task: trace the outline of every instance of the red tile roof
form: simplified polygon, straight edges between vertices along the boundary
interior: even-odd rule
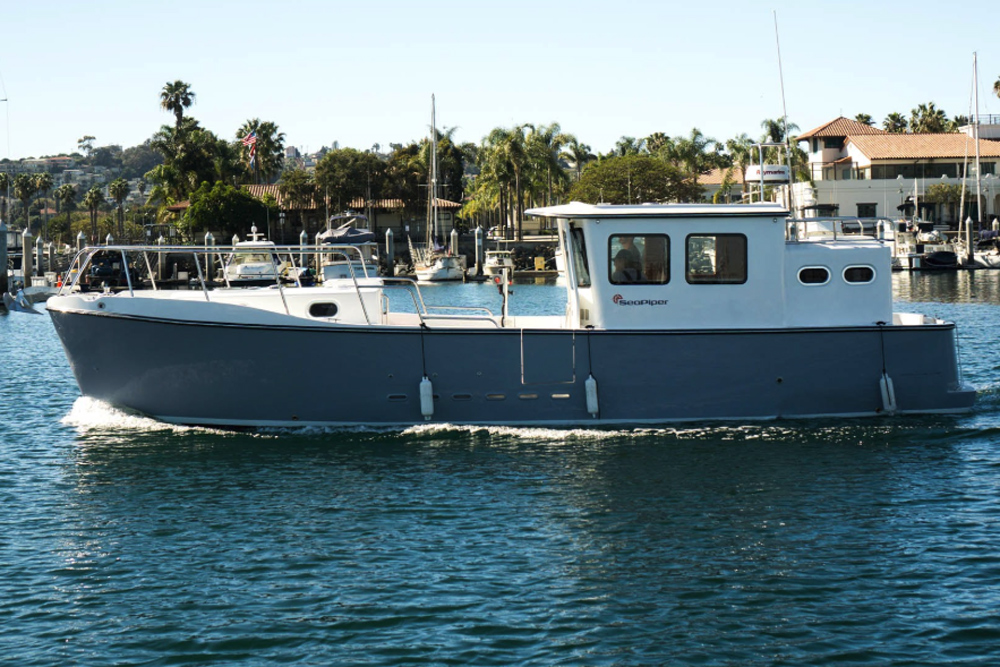
[[[889,133],[884,130],[853,120],[844,117],[840,117],[834,120],[795,137],[796,142],[811,138],[840,137],[863,135],[885,135]]]
[[[698,177],[698,183],[701,185],[721,185],[724,179],[726,169],[715,168],[707,174],[700,174]],[[730,179],[735,186],[743,183],[743,175],[741,171],[738,167],[733,167]]]
[[[863,136],[848,136],[848,142],[852,144],[863,154],[871,160],[962,158],[975,155],[975,144],[972,138],[963,133],[931,134],[886,134],[881,135]],[[980,156],[993,158],[1000,157],[1000,141],[986,140],[980,139]]]

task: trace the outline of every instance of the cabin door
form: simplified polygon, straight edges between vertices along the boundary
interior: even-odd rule
[[[521,379],[523,385],[552,384],[569,384],[575,382],[575,332],[548,332],[528,331],[521,329]]]

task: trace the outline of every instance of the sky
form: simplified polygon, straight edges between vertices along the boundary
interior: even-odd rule
[[[15,159],[75,152],[81,136],[95,136],[95,145],[138,146],[174,117],[158,105],[164,84],[177,80],[189,83],[197,101],[186,113],[222,138],[235,138],[239,126],[252,117],[276,123],[289,145],[308,153],[335,145],[364,149],[417,140],[428,134],[432,93],[436,98],[438,127],[453,128],[456,141],[479,143],[494,127],[555,123],[597,152],[608,152],[622,136],[687,135],[695,128],[720,142],[743,133],[759,138],[762,121],[783,116],[782,77],[788,119],[803,132],[841,116],[868,113],[879,123],[892,111],[907,115],[919,104],[933,102],[950,116],[973,113],[973,54],[978,52],[979,114],[1000,113],[1000,100],[991,92],[1000,72],[1000,39],[994,30],[1000,11],[995,3],[974,1],[952,3],[882,0],[825,2],[808,0],[682,2],[630,0],[351,0],[215,1],[35,0],[4,5],[0,63],[0,157]]]

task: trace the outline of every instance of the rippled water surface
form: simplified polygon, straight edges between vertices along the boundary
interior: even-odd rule
[[[1000,322],[1000,272],[895,276],[897,308],[926,312],[958,321],[965,379],[981,390],[976,412],[959,417],[815,421],[612,431],[457,428],[239,433],[168,427],[80,398],[48,318],[14,314],[0,318],[0,434],[0,663],[15,665],[333,664],[578,665],[802,665],[806,664],[993,665],[1000,663],[1000,364],[996,343]],[[545,286],[516,286],[514,295],[544,305],[555,299]]]

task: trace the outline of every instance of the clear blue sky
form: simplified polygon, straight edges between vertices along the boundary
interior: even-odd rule
[[[0,58],[4,103],[0,103],[0,157],[21,158],[72,152],[83,135],[94,135],[97,145],[136,146],[173,118],[159,107],[159,93],[167,81],[188,81],[198,98],[188,113],[221,137],[232,138],[243,121],[254,117],[277,123],[288,144],[311,151],[334,142],[361,149],[411,141],[427,135],[431,93],[436,94],[438,126],[455,127],[457,140],[479,142],[493,127],[556,122],[597,151],[607,152],[622,135],[642,137],[658,131],[675,137],[696,128],[721,141],[745,132],[758,137],[762,119],[782,116],[773,11],[777,10],[788,117],[804,131],[841,115],[869,114],[880,123],[886,114],[933,101],[950,116],[970,113],[973,51],[979,54],[980,113],[1000,113],[1000,101],[991,92],[1000,70],[999,10],[993,2],[777,1],[767,4],[753,1],[527,0],[339,0],[126,2],[122,0],[40,0],[5,5]]]

